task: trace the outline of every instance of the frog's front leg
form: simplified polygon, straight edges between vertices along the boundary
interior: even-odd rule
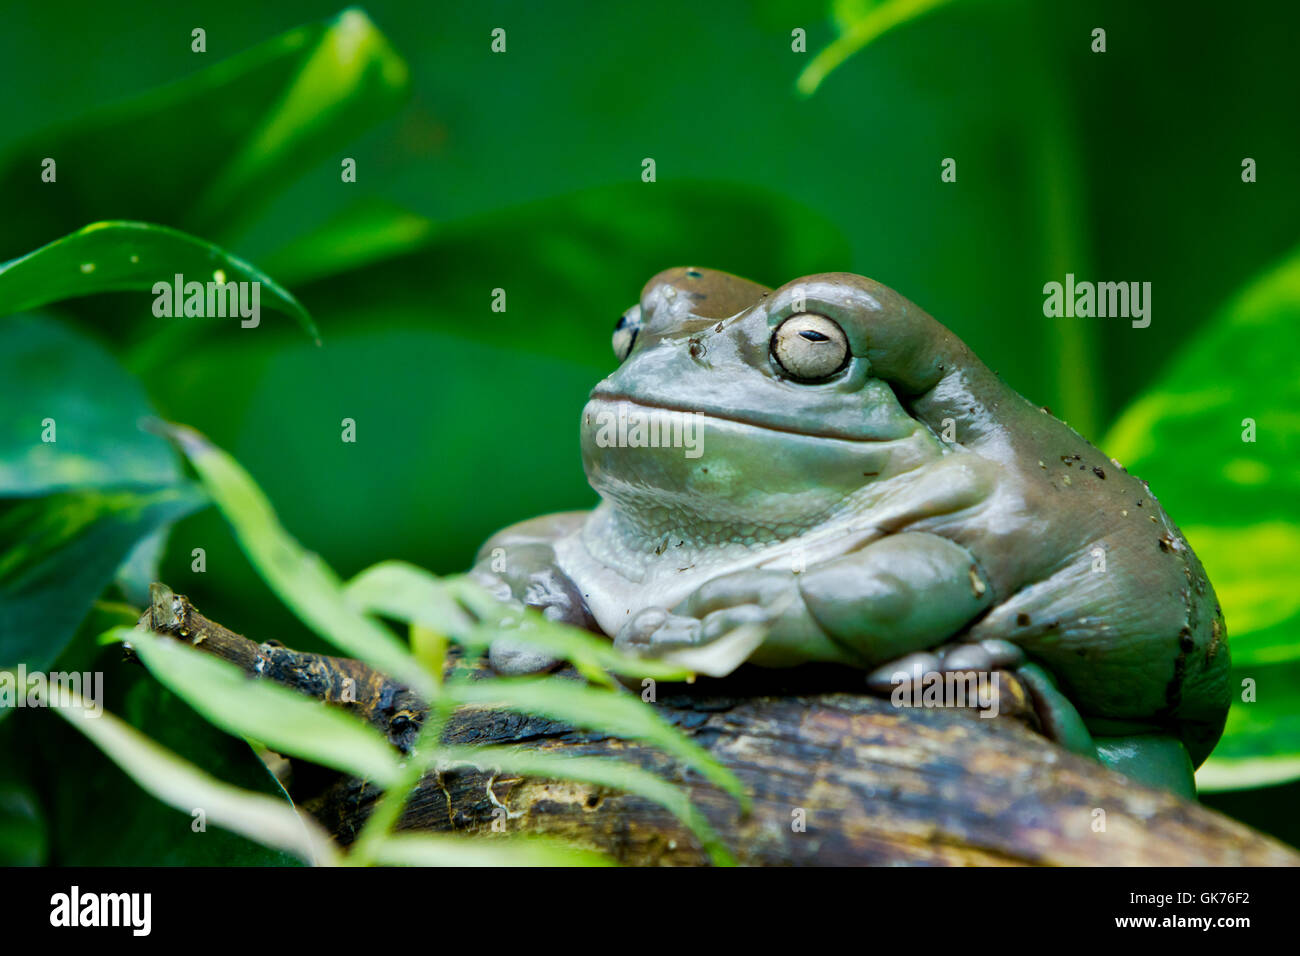
[[[488,540],[480,550],[470,576],[503,602],[539,609],[547,618],[595,631],[596,625],[579,590],[559,568],[555,558],[554,543],[559,537],[573,532],[587,516],[584,512],[571,512],[544,516],[505,529]],[[523,642],[501,638],[491,642],[488,661],[498,673],[514,675],[544,672],[556,666],[559,662]]]
[[[869,667],[939,644],[961,629],[994,600],[986,578],[969,551],[950,540],[924,532],[905,532],[884,537],[854,552],[799,573],[757,568],[711,579],[670,612],[652,607],[633,617],[616,638],[616,644],[630,651],[657,656],[715,641],[740,626],[752,623],[766,628],[766,635],[750,659],[765,666],[784,666],[813,661],[830,661]]]

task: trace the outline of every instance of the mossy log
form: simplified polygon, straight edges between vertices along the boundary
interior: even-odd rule
[[[453,743],[528,745],[561,756],[618,756],[684,787],[743,865],[1298,865],[1300,856],[1286,846],[1197,803],[1147,788],[1057,747],[1035,732],[1023,686],[1003,673],[1001,714],[988,720],[970,710],[899,708],[884,699],[836,687],[833,673],[807,671],[754,674],[659,688],[658,711],[733,771],[753,795],[753,812],[742,816],[735,801],[654,749],[547,720],[484,709],[457,712],[444,738]],[[707,862],[694,837],[667,811],[646,799],[590,785],[456,769],[426,775],[404,809],[400,827],[444,831],[542,833],[602,851],[623,864],[698,864]],[[232,662],[259,679],[273,680],[361,714],[400,747],[409,746],[424,715],[424,705],[409,691],[362,663],[249,640],[207,619],[183,597],[155,584],[153,605],[140,622]],[[292,761],[290,793],[346,846],[355,837],[380,791],[370,784]]]

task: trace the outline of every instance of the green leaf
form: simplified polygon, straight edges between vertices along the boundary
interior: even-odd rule
[[[540,867],[605,866],[611,865],[609,858],[599,853],[576,848],[554,841],[538,838],[470,837],[425,833],[402,833],[383,837],[374,844],[374,860],[385,865],[415,866],[499,867],[536,866]]]
[[[273,683],[249,679],[239,668],[173,640],[164,639],[138,629],[118,628],[111,632],[115,638],[129,642],[154,677],[190,704],[209,721],[229,733],[259,741],[279,753],[291,755],[371,781],[382,788],[391,785],[399,775],[399,754],[379,731],[354,715]]]
[[[1197,788],[1206,792],[1245,789],[1276,784],[1300,778],[1300,663],[1290,662],[1284,664],[1233,667],[1232,685],[1237,696],[1230,710],[1223,738],[1211,756],[1196,773]],[[1252,682],[1253,700],[1240,700],[1246,678]]]
[[[57,714],[92,741],[148,793],[188,814],[200,808],[209,822],[267,845],[290,852],[309,863],[332,864],[337,856],[329,837],[315,821],[296,812],[291,805],[279,799],[235,788],[216,779],[162,747],[107,711],[97,715],[77,695],[68,695],[52,703]]]
[[[147,490],[92,490],[62,493],[0,507],[0,663],[46,668],[66,646],[91,604],[111,580],[117,568],[139,540],[205,505],[207,500],[196,487],[186,485]]]
[[[7,763],[42,796],[51,864],[61,866],[254,865],[297,866],[296,858],[218,827],[199,828],[188,811],[180,812],[145,793],[98,748],[65,721],[53,719],[47,711],[21,709],[0,727],[0,752],[12,757]],[[155,742],[231,785],[289,801],[284,789],[246,742],[218,730],[136,664],[124,659],[120,645],[103,646],[96,639],[105,629],[137,620],[140,611],[98,601],[68,648],[49,670],[81,677],[81,692]]]
[[[10,262],[0,265],[0,315],[27,310],[68,298],[115,291],[152,291],[156,283],[164,283],[174,322],[190,321],[185,316],[176,314],[172,291],[175,275],[183,276],[182,282],[216,283],[257,282],[261,286],[259,302],[294,318],[311,337],[319,342],[319,333],[307,312],[289,292],[255,267],[219,247],[168,227],[140,222],[110,221],[96,222]],[[213,295],[213,311],[226,311],[226,296]],[[249,321],[237,313],[228,319],[231,323]]]
[[[1300,326],[1300,255],[1299,251],[1241,291],[1182,351],[1152,387],[1120,417],[1102,446],[1134,473],[1142,475],[1177,522],[1206,569],[1223,609],[1235,666],[1300,661],[1300,597],[1295,584],[1300,557],[1300,353],[1290,347]]]
[[[155,486],[175,484],[182,478],[176,456],[165,440],[139,429],[138,420],[152,413],[143,388],[120,367],[112,356],[93,340],[54,321],[36,316],[17,316],[0,321],[0,451],[0,497],[39,495],[64,489],[118,486]]]
[[[638,698],[625,693],[601,690],[558,678],[501,678],[493,680],[449,683],[446,688],[449,695],[459,703],[540,715],[614,736],[648,743],[700,773],[704,778],[735,798],[747,813],[750,805],[749,794],[731,771],[661,718]]]
[[[1134,473],[1142,475],[1180,526],[1205,568],[1224,613],[1237,686],[1246,676],[1258,681],[1259,703],[1234,702],[1221,742],[1196,779],[1207,790],[1260,786],[1300,777],[1300,698],[1294,690],[1300,680],[1300,596],[1295,583],[1300,559],[1300,355],[1290,346],[1300,325],[1300,255],[1299,251],[1243,289],[1183,350],[1161,376],[1118,420],[1103,446]]]
[[[31,788],[16,780],[0,780],[0,866],[43,866],[48,860],[47,823],[37,795]]]
[[[814,57],[801,73],[796,83],[797,90],[805,96],[813,94],[827,76],[851,57],[888,32],[952,2],[952,0],[882,0],[876,4],[850,1],[835,4],[834,15],[842,35]]]
[[[14,146],[0,165],[0,192],[11,201],[5,217],[8,234],[0,238],[0,258],[88,222],[113,216],[172,223],[203,234],[225,235],[263,208],[269,198],[371,125],[393,114],[404,100],[410,83],[406,65],[362,11],[351,8],[330,20],[299,27],[171,85],[83,117],[59,129],[43,131]],[[57,159],[57,185],[34,183],[46,156]]]
[[[299,618],[322,637],[403,684],[425,700],[432,700],[437,694],[436,681],[393,634],[377,622],[353,609],[346,601],[339,577],[316,555],[308,552],[283,528],[265,495],[236,461],[192,429],[172,425],[165,429],[187,455],[214,502],[232,527],[243,550],[270,587]]]
[[[519,747],[467,747],[445,746],[438,748],[435,756],[439,765],[466,763],[477,767],[545,779],[579,781],[619,790],[645,797],[670,811],[694,833],[716,865],[730,865],[733,861],[733,856],[703,815],[694,805],[684,791],[637,766],[603,757],[564,757]]]
[[[503,631],[508,631],[510,639],[528,645],[555,658],[571,662],[586,679],[608,685],[610,673],[667,680],[684,680],[692,675],[686,668],[629,656],[615,649],[610,641],[576,628],[551,621],[535,611],[525,612],[497,600],[463,575],[442,579],[407,562],[389,561],[368,568],[349,581],[344,591],[347,599],[357,610],[382,615],[433,629],[470,648],[481,649]],[[466,615],[461,604],[473,611],[477,622]]]

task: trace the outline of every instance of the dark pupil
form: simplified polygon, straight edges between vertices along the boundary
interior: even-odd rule
[[[829,337],[822,333],[812,330],[803,330],[798,334],[805,339],[812,342],[824,342],[829,341]]]

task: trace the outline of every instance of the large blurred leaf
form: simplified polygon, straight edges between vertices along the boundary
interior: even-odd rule
[[[202,810],[208,824],[225,828],[268,846],[289,852],[309,863],[332,863],[336,855],[328,835],[314,820],[297,812],[288,801],[226,784],[163,747],[107,711],[92,717],[80,697],[59,701],[54,710],[101,749],[140,786],[156,798],[187,814]]]
[[[0,497],[25,496],[72,488],[165,485],[180,480],[175,453],[163,439],[140,430],[137,422],[151,412],[143,390],[99,344],[51,320],[32,316],[0,318],[0,447]],[[42,441],[46,418],[54,420],[54,441]]]
[[[67,644],[90,605],[112,579],[114,572],[138,540],[206,504],[206,497],[192,486],[181,485],[149,490],[94,490],[61,493],[42,499],[26,500],[5,505],[0,513],[0,663],[45,668]]]
[[[1300,255],[1299,251],[1244,289],[1183,351],[1157,381],[1118,421],[1103,447],[1149,481],[1203,563],[1224,611],[1234,666],[1234,681],[1251,678],[1259,684],[1258,702],[1234,701],[1223,741],[1198,776],[1204,787],[1221,789],[1300,777],[1300,723],[1292,717],[1300,703],[1291,672],[1300,661],[1300,593],[1297,589],[1300,546],[1300,355],[1293,346],[1300,328]]]
[[[1300,778],[1300,676],[1300,662],[1234,668],[1232,678],[1234,700],[1222,740],[1206,763],[1196,771],[1197,789],[1209,792],[1260,787]],[[1245,680],[1251,681],[1252,700],[1241,700]]]
[[[0,163],[0,194],[6,197],[5,233],[0,239],[0,258],[7,258],[92,220],[123,218],[167,222],[205,235],[222,235],[259,209],[273,193],[369,126],[394,112],[404,99],[408,83],[408,68],[362,11],[350,8],[331,20],[300,27],[176,83],[30,138],[12,148]],[[58,162],[56,183],[41,182],[42,159],[49,157]]]
[[[1223,608],[1235,665],[1300,660],[1300,593],[1296,586],[1300,557],[1300,353],[1293,347],[1300,332],[1300,256],[1298,252],[1246,288],[1180,354],[1152,388],[1123,414],[1106,440],[1104,449],[1146,480],[1181,527],[1206,568]]]
[[[47,819],[51,862],[61,865],[284,865],[296,862],[293,856],[270,849],[216,826],[196,831],[189,809],[179,812],[143,791],[79,731],[44,710],[22,710],[0,727],[0,735],[10,731],[24,746],[0,750],[11,755],[38,793]],[[97,602],[71,644],[50,669],[57,672],[103,675],[101,705],[150,739],[229,784],[288,802],[283,788],[248,745],[214,727],[135,662],[125,658],[120,645],[104,646],[96,638],[106,629],[136,621],[138,610]]]
[[[250,264],[215,245],[167,227],[138,222],[114,221],[94,223],[10,262],[0,265],[0,315],[31,309],[64,299],[98,293],[130,290],[149,291],[160,281],[172,287],[175,275],[182,275],[182,282],[216,283],[255,282],[260,284],[259,304],[293,317],[316,340],[320,337],[308,313],[287,290]],[[175,313],[170,321],[181,323],[193,320]],[[231,324],[244,321],[238,314],[227,318]]]
[[[90,605],[141,540],[201,506],[206,499],[194,486],[184,483],[174,453],[162,439],[141,431],[137,421],[151,412],[140,388],[96,343],[50,320],[32,316],[0,318],[0,446],[0,496],[23,496],[23,500],[0,502],[0,664],[48,665],[67,643]]]

